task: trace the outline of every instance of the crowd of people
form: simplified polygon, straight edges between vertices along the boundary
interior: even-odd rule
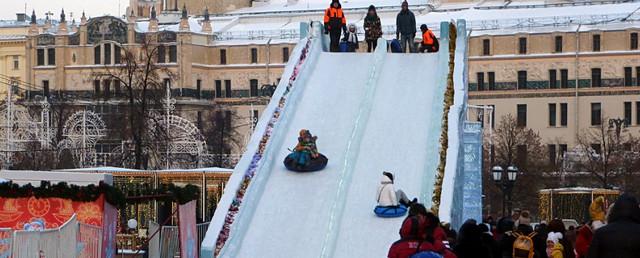
[[[640,205],[635,197],[623,194],[607,208],[602,197],[596,198],[589,208],[591,220],[578,227],[571,226],[566,227],[561,219],[554,219],[548,222],[543,221],[532,227],[532,215],[527,211],[514,211],[512,216],[507,216],[495,221],[489,216],[483,223],[468,219],[460,228],[458,232],[449,228],[449,224],[442,224],[436,215],[430,212],[421,203],[411,202],[408,214],[404,220],[400,229],[400,239],[390,246],[388,258],[419,258],[423,257],[438,258],[565,258],[640,258]]]
[[[324,16],[324,33],[329,35],[330,39],[330,52],[355,52],[359,47],[359,42],[357,34],[357,29],[355,24],[347,24],[346,18],[339,0],[332,0],[330,7],[326,9]],[[396,21],[396,40],[399,42],[402,52],[408,52],[414,53],[418,51],[423,52],[437,52],[439,47],[437,38],[425,23],[420,26],[422,35],[422,39],[419,44],[421,47],[417,48],[415,40],[417,31],[415,16],[409,8],[408,2],[404,1],[401,5],[401,11],[397,14]],[[367,46],[367,52],[371,52],[377,48],[377,41],[383,34],[381,22],[374,5],[370,5],[362,26]],[[340,50],[340,42],[345,43],[346,49]]]

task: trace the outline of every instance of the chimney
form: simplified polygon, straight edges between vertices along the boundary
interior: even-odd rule
[[[16,13],[18,23],[19,22],[26,22],[26,14],[24,13]]]
[[[212,29],[208,7],[206,7],[204,13],[204,19],[202,25],[202,32],[204,33],[208,33],[208,34],[212,33]]]

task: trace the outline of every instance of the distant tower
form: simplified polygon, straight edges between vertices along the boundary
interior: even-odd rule
[[[190,29],[189,21],[188,20],[188,16],[187,12],[186,5],[183,5],[180,22],[180,31],[189,31]]]
[[[208,34],[212,33],[212,29],[208,7],[206,7],[204,13],[204,19],[202,25],[202,32],[204,33],[208,33]]]

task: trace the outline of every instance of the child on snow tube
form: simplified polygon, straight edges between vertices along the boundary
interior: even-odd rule
[[[394,183],[394,177],[392,173],[384,171],[382,177],[380,186],[378,188],[377,195],[377,199],[378,205],[375,207],[374,212],[377,216],[382,217],[398,217],[403,216],[407,212],[407,208],[418,201],[415,197],[411,202],[407,197],[405,193],[401,190],[395,190]]]
[[[298,143],[291,154],[290,154],[285,158],[284,165],[290,170],[303,172],[306,171],[315,171],[323,169],[326,165],[328,161],[326,157],[318,152],[316,144],[317,136],[312,135],[309,130],[302,129],[299,133]]]

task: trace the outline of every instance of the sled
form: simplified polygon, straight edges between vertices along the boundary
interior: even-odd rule
[[[349,47],[348,46],[348,42],[344,41],[341,41],[339,45],[339,48],[340,52],[348,52]]]
[[[308,165],[304,166],[299,166],[294,158],[292,158],[293,153],[290,153],[285,159],[283,163],[288,170],[296,172],[312,172],[321,170],[325,168],[328,162],[328,158],[322,154],[319,154],[319,158],[311,159]]]
[[[401,53],[403,52],[402,49],[400,42],[398,39],[393,39],[390,44],[391,52],[394,53]]]
[[[398,205],[400,206],[376,206],[374,210],[374,213],[379,217],[388,218],[392,218],[404,216],[407,212],[407,207],[403,205]]]

